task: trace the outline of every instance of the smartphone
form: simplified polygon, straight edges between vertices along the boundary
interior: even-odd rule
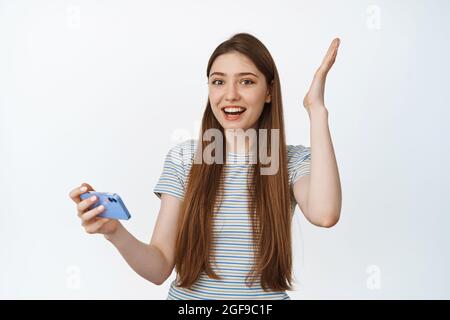
[[[90,210],[101,205],[105,206],[105,210],[97,216],[111,219],[123,220],[127,220],[131,218],[130,214],[124,203],[119,195],[115,193],[110,193],[90,191],[80,195],[80,198],[83,200],[95,195],[98,197],[95,203],[89,207],[89,211]]]

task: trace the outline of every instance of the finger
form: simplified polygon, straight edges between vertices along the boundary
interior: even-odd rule
[[[86,210],[88,209],[98,201],[98,197],[94,195],[92,195],[92,196],[86,199],[85,199],[77,204],[77,208],[79,215],[80,216],[85,213]]]
[[[324,59],[323,58],[323,62],[328,61],[332,58],[337,51],[338,48],[340,43],[340,39],[339,38],[335,38],[330,45],[328,49]]]
[[[82,220],[81,225],[82,226],[85,228],[91,224],[99,220],[99,218],[98,217],[94,217],[88,221],[84,222]],[[80,217],[81,219],[81,216]]]
[[[90,185],[86,183],[82,183],[82,185],[74,189],[69,193],[69,197],[77,204],[83,200],[80,199],[80,195],[86,192],[91,191],[95,191]],[[84,186],[87,189],[83,189]]]
[[[333,64],[337,55],[337,51],[340,43],[340,39],[339,38],[335,38],[330,45],[324,58],[318,70],[320,72],[324,72],[324,73],[328,72],[331,67]]]
[[[81,215],[80,217],[82,221],[82,225],[86,225],[86,224],[90,223],[90,221],[98,215],[102,213],[104,210],[105,209],[103,205],[97,207],[82,214]]]
[[[85,231],[90,234],[97,233],[102,226],[109,221],[101,219],[94,222],[85,227]]]

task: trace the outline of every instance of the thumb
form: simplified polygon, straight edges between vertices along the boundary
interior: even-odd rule
[[[87,187],[87,191],[95,191],[94,189],[90,184],[86,183],[82,183],[81,186],[82,188],[83,186]]]

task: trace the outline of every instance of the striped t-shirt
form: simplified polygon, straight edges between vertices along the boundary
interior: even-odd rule
[[[227,152],[227,161],[224,165],[224,177],[223,194],[220,202],[216,200],[216,205],[213,214],[213,237],[212,253],[215,257],[212,261],[211,267],[221,279],[211,279],[205,272],[201,273],[199,278],[193,286],[188,289],[177,286],[177,278],[172,282],[170,288],[167,299],[171,300],[176,299],[264,299],[289,300],[290,298],[285,291],[264,291],[258,280],[249,288],[246,283],[246,276],[250,272],[253,261],[254,254],[252,246],[252,228],[248,206],[247,175],[252,164],[247,161],[249,155]],[[176,145],[170,149],[166,156],[162,173],[154,189],[154,193],[160,198],[162,193],[169,194],[183,200],[189,172],[193,162],[198,140],[187,140]],[[299,145],[287,145],[288,173],[291,190],[291,200],[292,215],[294,212],[296,203],[292,189],[293,184],[302,176],[310,174],[310,148]]]

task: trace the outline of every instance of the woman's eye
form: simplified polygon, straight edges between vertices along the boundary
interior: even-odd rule
[[[219,85],[223,84],[223,81],[218,79],[214,80],[211,82],[213,85]],[[219,82],[221,83],[218,83]]]
[[[252,80],[246,79],[241,81],[246,85],[250,85],[254,83]]]

